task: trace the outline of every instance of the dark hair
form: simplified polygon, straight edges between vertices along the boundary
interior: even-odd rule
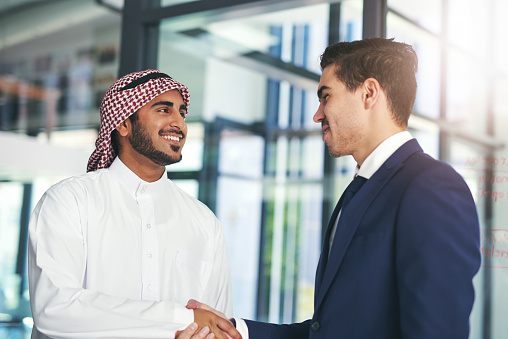
[[[374,38],[367,39],[350,42],[340,42],[327,47],[321,57],[320,65],[322,70],[331,64],[336,67],[336,77],[343,82],[350,91],[355,91],[367,78],[374,78],[378,81],[385,92],[395,121],[399,126],[406,126],[414,104],[417,86],[415,76],[418,66],[418,61],[416,53],[410,45],[394,41],[394,39]]]
[[[115,155],[119,155],[120,146],[119,139],[119,134],[117,130],[116,129],[112,129],[114,130],[111,133],[111,142],[113,150]]]
[[[112,147],[116,155],[119,155],[120,149],[119,135],[117,129],[116,131],[116,127],[111,133],[111,141]],[[134,125],[134,124],[138,123],[139,117],[137,113],[139,112],[137,111],[128,117],[130,119],[132,124]]]

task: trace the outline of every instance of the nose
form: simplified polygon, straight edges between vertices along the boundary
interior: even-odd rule
[[[174,114],[174,116],[170,123],[171,127],[173,127],[177,128],[182,131],[185,129],[186,125],[185,119],[184,119],[180,113],[176,113],[178,114]]]
[[[324,113],[322,106],[322,104],[320,104],[316,112],[313,117],[313,121],[316,123],[321,123],[323,120],[325,116]]]

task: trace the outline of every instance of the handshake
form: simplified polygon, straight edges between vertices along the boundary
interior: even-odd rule
[[[233,324],[223,313],[215,310],[209,306],[192,299],[191,298],[186,306],[188,309],[192,309],[194,312],[194,322],[188,326],[184,331],[177,331],[175,337],[178,339],[211,339],[215,338],[220,339],[241,339],[242,337]]]

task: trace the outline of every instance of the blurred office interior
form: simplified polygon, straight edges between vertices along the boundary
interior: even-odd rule
[[[500,339],[508,337],[508,156],[507,144],[508,110],[508,65],[507,61],[508,1],[504,0],[259,0],[0,0],[0,338],[28,338],[32,324],[26,273],[26,241],[30,213],[45,190],[63,178],[84,173],[99,127],[98,107],[106,89],[120,75],[147,68],[157,68],[188,86],[192,95],[188,122],[189,132],[181,163],[167,167],[168,177],[209,206],[221,220],[228,245],[233,286],[235,316],[273,322],[297,322],[312,316],[314,277],[321,246],[321,237],[334,205],[353,176],[355,164],[351,157],[330,159],[322,141],[320,126],[311,120],[318,105],[316,91],[320,76],[319,57],[328,44],[381,35],[412,44],[419,55],[418,93],[409,128],[427,153],[452,165],[466,179],[477,204],[481,223],[483,264],[475,280],[476,299],[471,318],[471,339]]]

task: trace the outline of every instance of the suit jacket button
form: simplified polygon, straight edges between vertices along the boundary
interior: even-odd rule
[[[312,331],[316,332],[318,331],[320,327],[320,323],[318,321],[314,321],[313,323],[312,321],[311,327]]]

